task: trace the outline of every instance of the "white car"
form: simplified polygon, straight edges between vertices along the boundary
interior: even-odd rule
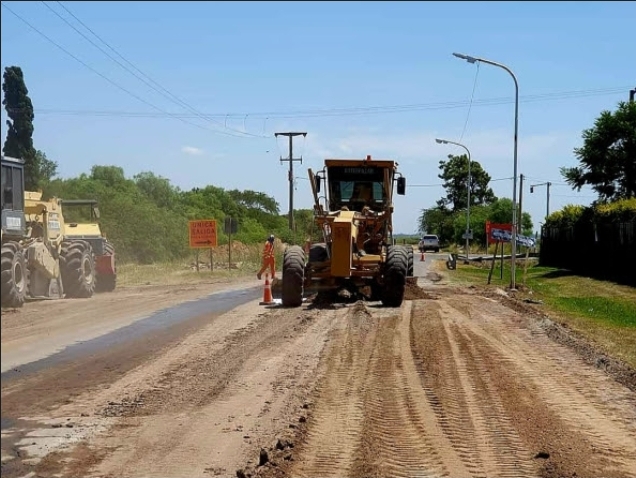
[[[439,239],[437,235],[426,235],[422,237],[419,243],[419,252],[425,252],[431,250],[437,253],[440,249]]]

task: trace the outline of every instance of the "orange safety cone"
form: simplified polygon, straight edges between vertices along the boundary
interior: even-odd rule
[[[425,254],[422,250],[421,254],[420,261],[425,261]]]
[[[264,292],[263,301],[259,302],[259,305],[272,305],[276,303],[273,299],[270,282],[269,281],[269,274],[266,274],[264,288]]]

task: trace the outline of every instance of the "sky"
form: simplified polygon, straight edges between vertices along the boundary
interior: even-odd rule
[[[435,137],[463,143],[493,179],[491,185],[497,197],[513,197],[514,81],[505,70],[484,63],[470,64],[451,55],[457,52],[502,63],[515,72],[519,86],[518,172],[524,175],[523,210],[531,213],[537,231],[546,214],[546,186],[530,191],[530,185],[552,181],[550,211],[568,204],[588,204],[595,198],[591,189],[572,190],[564,181],[559,168],[578,165],[573,149],[582,145],[582,131],[592,126],[602,110],[614,110],[636,85],[635,21],[636,3],[630,2],[67,2],[3,1],[1,20],[1,67],[20,65],[35,109],[34,145],[58,163],[61,178],[88,173],[93,165],[120,165],[128,176],[151,170],[184,190],[207,185],[261,191],[275,198],[284,214],[289,206],[288,163],[279,161],[289,155],[287,137],[275,139],[274,132],[301,131],[308,135],[294,139],[294,156],[304,160],[294,163],[294,208],[310,208],[313,202],[306,169],[320,170],[325,158],[395,159],[407,181],[407,195],[395,197],[394,231],[398,233],[416,233],[421,209],[432,207],[443,194],[438,165],[449,154],[463,154],[462,148],[435,143]],[[6,113],[2,110],[2,141],[6,136]]]

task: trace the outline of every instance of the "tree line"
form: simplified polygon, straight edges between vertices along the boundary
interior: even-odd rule
[[[589,207],[568,205],[560,211],[553,212],[546,222],[546,226],[556,226],[580,221],[605,222],[636,221],[636,102],[619,102],[615,111],[603,110],[592,127],[583,131],[582,136],[583,143],[581,147],[575,148],[573,152],[579,163],[576,167],[561,167],[561,173],[567,183],[575,190],[580,191],[583,186],[590,186],[599,196]],[[440,173],[438,177],[444,181],[445,195],[439,199],[434,207],[422,210],[419,219],[419,232],[437,234],[446,243],[462,243],[462,236],[466,228],[468,161],[467,155],[456,156],[449,155],[448,159],[439,163]],[[477,161],[471,161],[471,176],[470,227],[477,242],[485,245],[485,222],[512,223],[512,201],[507,198],[497,198],[489,186],[491,178]],[[531,235],[533,231],[532,219],[528,213],[523,213],[521,217],[522,234]]]
[[[294,210],[295,231],[289,231],[287,215],[281,214],[279,205],[274,198],[258,191],[229,190],[211,185],[182,192],[167,179],[150,172],[143,172],[128,179],[121,167],[106,165],[93,166],[89,174],[84,173],[75,178],[57,179],[58,162],[48,158],[44,152],[35,148],[33,141],[34,123],[34,110],[21,68],[17,66],[6,67],[3,76],[3,102],[8,118],[8,130],[3,149],[5,155],[25,160],[25,188],[31,191],[42,190],[45,198],[55,196],[64,199],[96,199],[99,204],[101,226],[104,233],[115,244],[120,260],[147,263],[179,259],[188,255],[188,219],[217,219],[218,244],[227,243],[228,237],[223,231],[224,219],[229,215],[240,225],[233,239],[246,243],[263,242],[269,234],[274,234],[285,242],[301,243],[309,236],[316,237],[318,233],[313,226],[313,210]],[[89,220],[87,212],[73,209],[64,213],[69,221]]]

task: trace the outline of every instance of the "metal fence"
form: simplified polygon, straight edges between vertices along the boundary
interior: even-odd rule
[[[630,222],[608,224],[578,223],[569,227],[543,226],[541,233],[540,260],[541,265],[569,270],[576,273],[600,279],[611,280],[631,285],[636,285],[636,219]]]

